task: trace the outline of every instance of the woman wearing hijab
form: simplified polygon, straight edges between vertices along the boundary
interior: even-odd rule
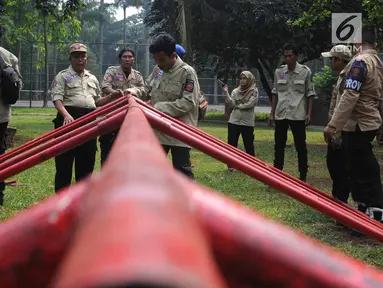
[[[239,136],[242,135],[243,142],[247,153],[252,156],[255,156],[254,145],[254,109],[258,102],[258,90],[256,86],[256,81],[254,76],[250,71],[245,71],[240,74],[240,86],[234,89],[230,95],[228,91],[228,86],[226,85],[222,88],[226,93],[225,103],[230,115],[228,123],[228,144],[237,148]],[[228,171],[232,172],[233,168],[228,167]]]

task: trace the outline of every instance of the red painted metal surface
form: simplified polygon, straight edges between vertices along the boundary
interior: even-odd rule
[[[382,229],[381,224],[378,222],[370,218],[365,214],[360,212],[352,207],[334,198],[328,194],[322,191],[317,188],[306,183],[282,171],[255,157],[253,157],[243,151],[232,146],[214,137],[209,134],[204,132],[197,128],[187,124],[177,119],[175,119],[157,110],[153,107],[148,105],[143,101],[136,98],[135,100],[145,109],[153,112],[157,115],[166,120],[168,120],[172,123],[176,123],[187,130],[192,132],[216,144],[223,149],[230,151],[237,155],[242,159],[246,159],[255,164],[260,165],[264,168],[268,170],[273,174],[270,175],[277,175],[281,177],[281,181],[287,181],[295,184],[296,188],[307,189],[315,195],[322,199],[330,199],[332,203],[336,202],[338,206],[360,218],[364,218],[368,222],[373,225],[378,227],[378,229]]]
[[[139,115],[139,109],[133,107],[135,111],[120,133],[105,166],[100,174],[95,174],[90,182],[82,182],[71,187],[67,191],[43,203],[0,225],[0,283],[5,287],[46,287],[64,253],[68,252],[55,278],[55,287],[99,287],[104,284],[127,285],[123,280],[134,281],[152,280],[151,282],[171,283],[177,287],[192,287],[177,282],[176,278],[218,282],[205,282],[203,287],[223,287],[211,262],[203,233],[193,220],[194,212],[208,236],[210,247],[229,287],[239,288],[250,287],[383,287],[382,273],[357,261],[353,260],[326,246],[272,222],[228,199],[206,189],[172,170],[164,157],[157,156],[158,140],[146,135],[150,130]],[[205,261],[199,264],[204,271],[190,264],[183,244],[194,238],[190,246],[199,251],[195,252],[194,264],[201,260],[195,255],[200,255]],[[64,201],[66,195],[70,195],[71,202]],[[162,241],[155,243],[157,234]],[[178,271],[179,267],[186,267],[183,272]],[[130,134],[131,128],[137,134]],[[76,214],[81,217],[76,222]],[[137,140],[143,137],[148,141]]]
[[[107,113],[114,111],[119,107],[127,105],[128,101],[128,97],[124,96],[106,105],[101,107],[90,113],[79,118],[75,121],[56,129],[26,143],[0,156],[0,163],[5,161],[28,150],[49,140],[62,135],[70,131],[88,123],[94,120],[98,117]]]
[[[75,225],[77,204],[86,191],[87,179],[79,183],[74,184],[68,189],[64,189],[60,194],[50,198],[34,206],[14,217],[0,224],[0,287],[15,288],[20,287],[39,288],[48,287],[65,252]]]
[[[81,133],[77,134],[77,128],[73,133],[78,135],[72,137],[61,142],[60,137],[63,137],[65,139],[65,136],[58,137],[60,144],[54,146],[46,149],[40,152],[0,171],[0,181],[4,180],[47,160],[63,153],[75,147],[95,138],[100,135],[110,132],[120,127],[126,113],[124,108],[123,111],[109,118],[104,118],[97,122],[93,122],[88,125],[92,127],[85,131]]]
[[[381,241],[383,241],[383,224],[364,216],[362,213],[346,208],[338,202],[323,196],[310,189],[310,185],[304,188],[297,188],[295,183],[284,179],[262,166],[240,157],[234,153],[225,149],[211,141],[169,119],[165,119],[156,112],[146,108],[143,104],[141,106],[146,116],[152,127],[190,145],[195,148],[223,162],[256,179],[277,189],[323,213],[345,224]]]
[[[89,188],[90,190],[81,206],[78,227],[73,242],[59,271],[53,287],[126,287],[130,285],[157,285],[163,287],[217,287],[226,287],[213,260],[204,231],[200,227],[195,214],[190,210],[190,201],[183,190],[184,186],[172,182],[175,172],[169,165],[163,150],[139,107],[131,105],[107,162],[100,176],[92,178]],[[121,161],[122,154],[129,161]]]
[[[126,105],[119,108],[114,111],[107,114],[101,118],[99,118],[78,128],[62,135],[56,138],[50,140],[36,147],[29,149],[22,154],[17,155],[0,164],[0,171],[4,169],[9,168],[13,165],[17,164],[22,161],[43,151],[56,145],[61,145],[62,142],[66,140],[74,137],[88,131],[90,129],[98,126],[102,122],[122,112],[126,112],[128,105]]]

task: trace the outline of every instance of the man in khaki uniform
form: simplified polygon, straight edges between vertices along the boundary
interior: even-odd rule
[[[328,144],[326,161],[328,170],[333,182],[332,187],[332,196],[346,203],[348,202],[348,198],[351,191],[349,172],[349,163],[342,137],[342,131],[338,131],[330,140]],[[341,95],[343,94],[347,72],[351,66],[350,61],[352,57],[351,49],[344,45],[336,45],[328,52],[323,52],[321,57],[330,58],[330,63],[331,69],[339,74],[337,81],[332,93],[331,103],[329,109],[329,121],[330,121],[336,106],[339,103]]]
[[[179,58],[176,53],[176,42],[169,34],[160,34],[149,47],[149,51],[155,59],[157,64],[149,78],[145,88],[138,88],[126,89],[131,93],[144,100],[150,100],[150,103],[158,110],[193,126],[197,126],[198,120],[198,108],[199,104],[200,88],[197,75],[194,69]],[[172,154],[172,160],[174,168],[189,177],[194,179],[190,161],[190,147],[184,143],[162,133],[156,132],[157,135],[167,154],[170,150]]]
[[[344,131],[344,139],[348,156],[350,158],[351,170],[351,193],[354,201],[358,203],[358,209],[373,216],[378,221],[382,221],[383,195],[379,164],[373,152],[371,143],[374,139],[382,123],[381,111],[379,109],[383,96],[383,78],[382,73],[383,65],[377,54],[376,47],[377,38],[375,29],[367,27],[362,27],[362,44],[356,44],[355,47],[361,51],[353,59],[347,74],[344,91],[335,110],[331,120],[324,131],[324,137],[328,141],[339,131]]]
[[[53,121],[56,129],[57,128],[70,123],[76,119],[95,110],[97,106],[102,106],[123,94],[121,93],[110,94],[108,97],[101,98],[101,92],[97,78],[85,69],[87,62],[87,48],[84,44],[78,43],[71,45],[69,55],[70,67],[58,73],[55,78],[52,84],[52,100],[58,112],[56,117]],[[75,160],[75,177],[77,182],[93,172],[95,162],[96,144],[96,139],[94,139],[60,155],[55,158],[56,169],[55,184],[55,192],[71,184],[73,163]]]
[[[2,98],[0,93],[0,155],[4,154],[6,150],[5,136],[6,132],[11,116],[11,105],[3,103]],[[7,50],[0,46],[0,55],[3,59],[5,63],[13,67],[16,72],[20,73],[18,62],[18,58],[13,54]],[[3,205],[3,198],[4,196],[5,184],[3,180],[0,184],[0,205]],[[0,40],[3,34],[3,29],[0,25]],[[1,88],[0,91],[1,94]]]
[[[270,116],[270,122],[275,120],[275,149],[274,167],[283,170],[284,162],[284,153],[286,145],[288,128],[290,127],[294,138],[294,142],[298,156],[298,163],[301,181],[306,181],[308,168],[307,150],[306,143],[306,125],[311,119],[313,95],[315,95],[311,79],[311,71],[308,67],[297,62],[297,50],[295,46],[291,44],[285,44],[283,48],[284,57],[287,64],[276,69],[274,77],[274,87],[272,91],[272,104]]]
[[[142,76],[140,72],[132,68],[135,59],[135,55],[134,51],[128,48],[123,48],[119,53],[118,57],[120,61],[120,66],[112,66],[108,68],[104,76],[102,83],[102,91],[104,95],[108,95],[134,87],[144,87],[144,81]],[[99,137],[101,152],[101,164],[104,163],[111,149],[115,139],[118,133],[118,129],[112,132]]]

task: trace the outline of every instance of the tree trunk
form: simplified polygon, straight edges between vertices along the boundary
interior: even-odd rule
[[[126,22],[126,11],[127,7],[125,3],[123,6],[124,17],[123,24],[123,32],[124,46],[125,46],[127,41],[126,40],[126,25],[127,27]]]
[[[45,79],[44,83],[45,83],[44,91],[43,104],[43,108],[47,107],[48,102],[49,78],[49,59],[48,34],[47,36],[48,31],[46,15],[44,14],[44,37],[45,57],[45,66],[44,64],[45,72]]]
[[[99,74],[102,75],[103,75],[103,53],[104,31],[104,6],[104,0],[100,0],[100,15],[101,13],[100,19],[100,23],[99,28],[100,26],[99,33],[99,41],[100,45],[99,50],[99,58],[98,56],[99,64]],[[101,75],[100,77],[102,77]]]

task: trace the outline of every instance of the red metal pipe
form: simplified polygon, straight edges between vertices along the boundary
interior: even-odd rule
[[[71,138],[66,140],[59,144],[49,148],[17,163],[0,171],[0,179],[4,180],[17,174],[49,159],[63,153],[97,137],[98,136],[112,131],[120,127],[125,115],[125,110],[112,117],[108,119],[102,119],[95,127],[91,128],[86,131]]]
[[[0,170],[8,168],[32,156],[58,144],[59,145],[64,141],[82,133],[87,131],[89,129],[98,126],[100,122],[104,121],[105,119],[110,118],[128,109],[128,105],[125,105],[110,113],[106,115],[102,118],[99,118],[87,124],[60,136],[42,144],[34,148],[27,150],[24,154],[17,155],[6,161],[0,164]]]
[[[359,217],[363,217],[367,219],[372,223],[376,224],[376,221],[372,220],[365,214],[360,212],[346,204],[336,199],[330,195],[313,186],[310,185],[290,175],[257,158],[253,157],[241,150],[229,145],[221,140],[210,135],[193,126],[187,124],[177,119],[171,117],[149,105],[148,105],[143,101],[136,98],[135,100],[143,107],[152,111],[155,111],[159,115],[167,120],[171,120],[183,127],[196,133],[200,136],[210,140],[216,144],[221,146],[222,148],[227,149],[241,157],[245,158],[250,161],[256,164],[262,165],[267,169],[288,181],[293,182],[299,187],[305,189],[309,188],[324,197],[335,201],[345,208]]]
[[[374,288],[383,287],[383,276],[382,272],[359,261],[344,255],[332,248],[295,231],[283,225],[270,220],[251,210],[244,207],[224,196],[183,179],[200,219],[202,225],[210,234],[211,246],[216,256],[216,260],[229,286],[234,288],[247,287],[316,288],[344,287],[351,288]]]
[[[153,128],[169,135],[225,163],[229,164],[233,167],[252,177],[277,189],[327,215],[339,221],[383,242],[383,225],[364,216],[359,212],[361,216],[355,214],[358,212],[351,212],[337,202],[327,198],[321,197],[321,195],[315,195],[315,192],[308,187],[305,189],[296,189],[296,184],[281,180],[279,175],[275,175],[263,167],[245,159],[240,159],[237,155],[198,135],[182,127],[176,123],[170,120],[165,120],[154,111],[151,111],[142,107],[148,120],[151,124]]]
[[[57,195],[41,202],[16,216],[0,224],[0,279],[1,287],[13,288],[14,287],[48,287],[65,252],[72,235],[76,217],[76,208],[79,201],[85,193],[87,189],[88,180],[86,179],[73,185],[69,188],[63,190]]]
[[[190,210],[190,200],[180,186],[171,183],[175,173],[169,164],[163,150],[140,109],[131,105],[111,152],[101,174],[91,180],[88,193],[81,204],[78,227],[69,251],[60,267],[57,277],[52,286],[57,288],[66,287],[134,287],[175,287],[179,288],[200,287],[226,287],[220,276],[208,247],[205,233],[201,230],[195,214]],[[130,161],[122,160],[122,156]]]
[[[41,136],[30,141],[0,156],[0,163],[5,161],[34,147],[46,141],[64,134],[85,124],[93,120],[102,115],[113,111],[122,106],[127,105],[128,101],[128,97],[124,96],[106,105],[99,108],[92,112],[85,115],[66,125],[56,129]]]

